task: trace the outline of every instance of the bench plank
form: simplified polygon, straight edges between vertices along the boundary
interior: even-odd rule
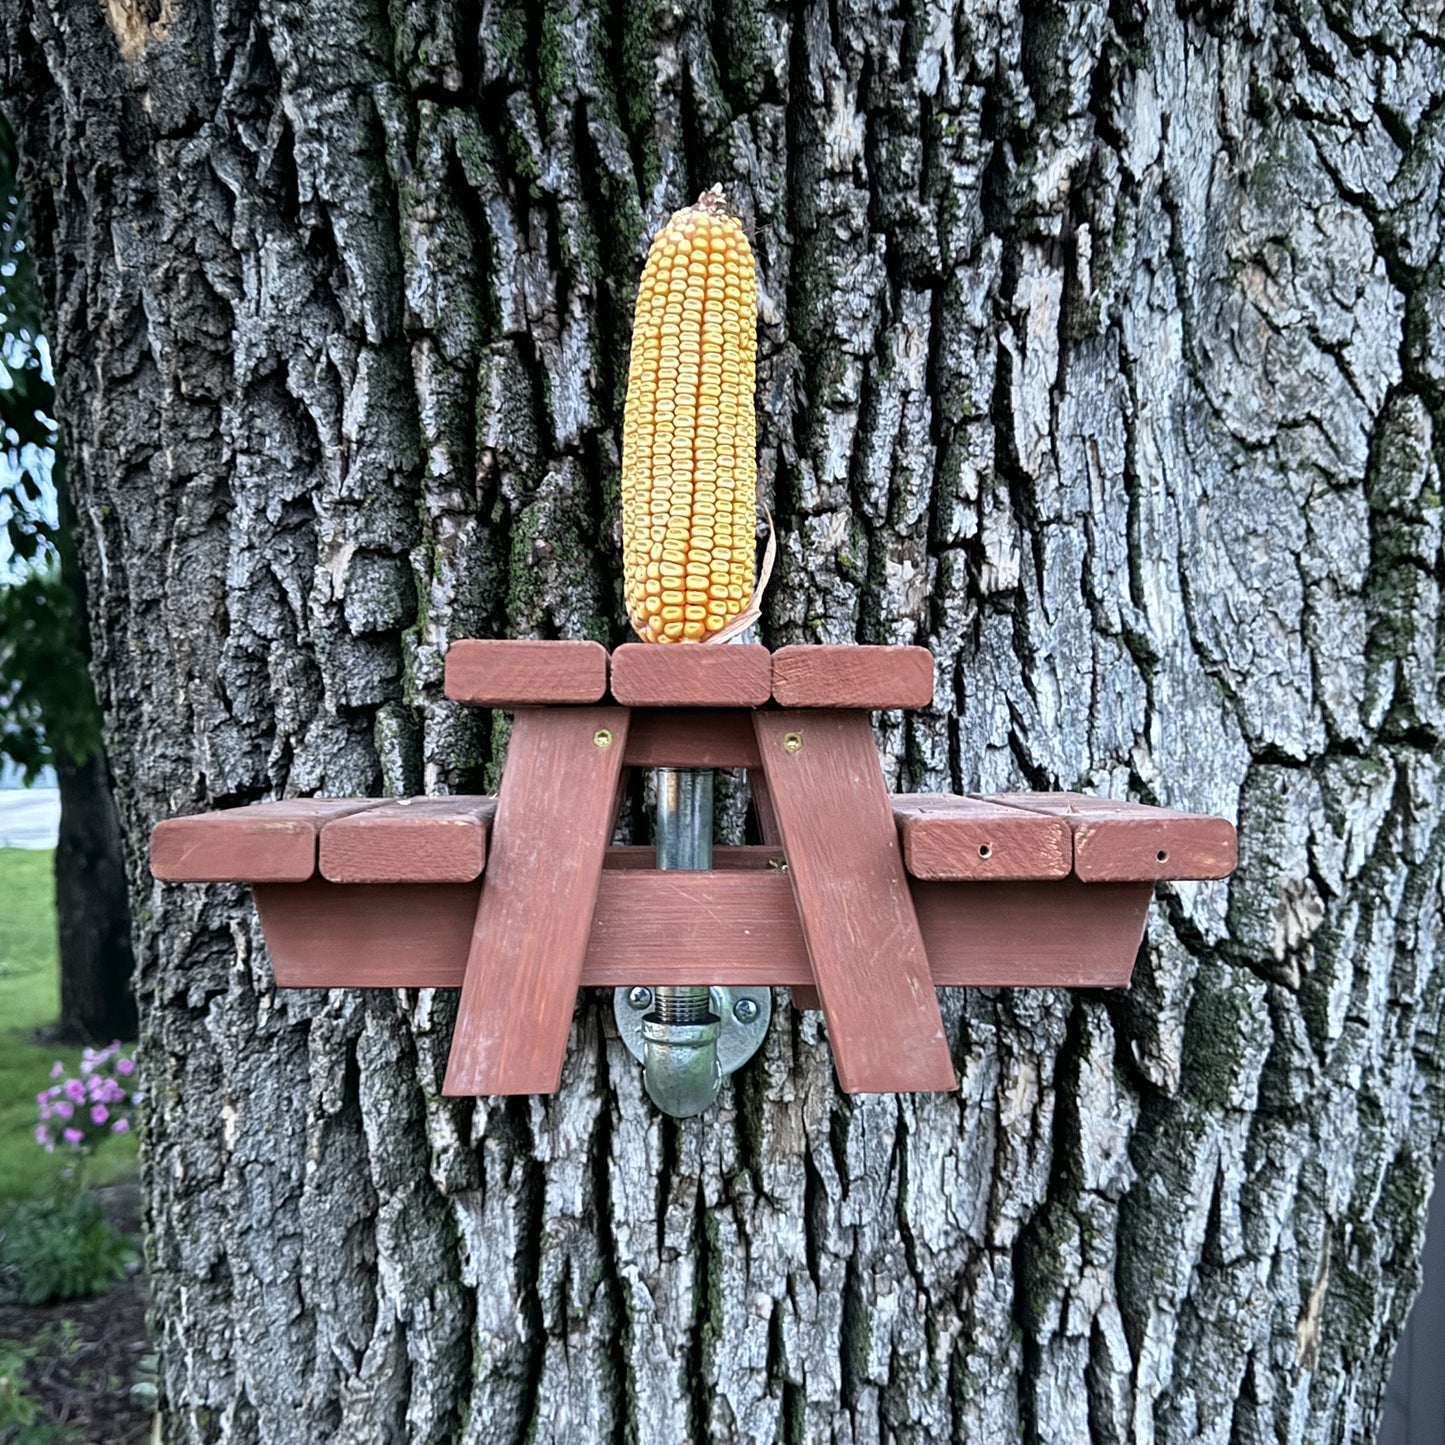
[[[340,883],[466,882],[479,877],[485,865],[490,831],[497,803],[494,797],[477,795],[398,799],[324,824],[320,834],[319,870],[323,878]]]
[[[1226,878],[1237,865],[1237,839],[1234,827],[1227,819],[1070,792],[1050,793],[992,794],[988,800],[999,805],[1063,819],[1073,832],[1074,876],[1089,882],[1118,881],[1208,880]]]
[[[1073,837],[1066,821],[1056,817],[1010,808],[980,798],[935,794],[901,794],[890,799],[908,871],[913,878],[936,880],[1017,880],[1066,878],[1073,864]]]
[[[268,802],[165,820],[156,824],[151,833],[150,862],[153,878],[169,882],[299,882],[311,877],[317,867],[317,837],[324,823],[377,807],[384,800],[363,798],[301,798]]]

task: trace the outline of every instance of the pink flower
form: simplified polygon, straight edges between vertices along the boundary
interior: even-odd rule
[[[85,1097],[85,1086],[80,1079],[70,1079],[65,1082],[64,1091],[68,1098],[77,1103],[83,1102]]]
[[[126,1058],[118,1058],[115,1063],[114,1067],[116,1073],[124,1076],[128,1076],[134,1071],[135,1065],[133,1060]]]
[[[90,1111],[90,1118],[92,1123],[98,1125],[103,1125],[107,1120],[109,1116],[109,1110],[102,1104],[95,1104]]]
[[[64,1066],[62,1062],[58,1060],[53,1065],[50,1074],[50,1079],[58,1079],[64,1072]]]
[[[56,1100],[52,1107],[54,1114],[63,1119],[69,1119],[73,1116],[74,1108],[72,1104],[65,1100]]]
[[[130,1125],[128,1120],[124,1118],[119,1118],[112,1126],[112,1132],[119,1134],[124,1134],[129,1132]]]
[[[48,1149],[53,1147],[49,1131],[44,1124],[36,1125],[34,1132],[35,1141]]]
[[[64,1141],[68,1144],[75,1146],[79,1145],[82,1141],[84,1136],[82,1131],[72,1127],[64,1129],[63,1135]]]

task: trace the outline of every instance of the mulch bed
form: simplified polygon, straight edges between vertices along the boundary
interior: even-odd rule
[[[89,1445],[143,1445],[151,1439],[153,1411],[131,1393],[138,1367],[150,1351],[145,1318],[147,1291],[143,1273],[136,1273],[100,1297],[41,1306],[0,1305],[0,1339],[37,1347],[27,1370],[32,1391],[44,1407],[46,1421],[66,1431],[57,1439]],[[115,1227],[133,1236],[139,1233],[138,1191],[134,1183],[98,1188],[95,1193]]]

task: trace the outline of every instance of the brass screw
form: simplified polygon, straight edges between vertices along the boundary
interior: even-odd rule
[[[801,749],[803,742],[801,734],[797,732],[789,732],[782,738],[782,745],[785,751],[791,754],[795,754]]]
[[[610,747],[612,742],[612,735],[610,731],[606,729],[598,729],[594,734],[593,741],[596,746],[604,749]]]

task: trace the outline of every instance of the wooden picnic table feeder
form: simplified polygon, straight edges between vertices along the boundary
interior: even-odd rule
[[[948,1091],[957,1085],[934,990],[939,986],[1126,987],[1156,881],[1225,878],[1236,864],[1236,834],[1228,820],[1072,793],[888,795],[870,724],[870,710],[925,708],[933,695],[934,660],[925,648],[837,646],[604,647],[593,642],[456,641],[446,656],[446,694],[461,703],[512,711],[512,734],[497,797],[293,799],[162,821],[152,833],[151,871],[161,881],[251,883],[279,987],[461,987],[462,994],[443,1092],[449,1095],[548,1093],[557,1090],[578,987],[613,986],[623,1038],[647,1063],[649,1092],[668,1113],[697,1113],[763,1037],[773,985],[789,986],[795,1006],[822,1009],[843,1091]],[[611,845],[629,768],[659,768],[681,831],[653,848]],[[761,844],[711,848],[711,801],[689,795],[696,769],[745,768]],[[673,1018],[659,1001],[703,994],[702,1009]]]
[[[643,1063],[647,1093],[679,1118],[701,1112],[764,1038],[774,984],[791,986],[795,1006],[823,1009],[841,1086],[848,1092],[950,1090],[956,1082],[934,989],[939,985],[1127,985],[1155,880],[1222,878],[1235,866],[1235,833],[1228,821],[1069,794],[889,797],[870,727],[869,711],[929,706],[935,663],[923,647],[761,646],[741,640],[758,618],[775,551],[771,517],[761,564],[756,564],[756,269],[746,228],[716,186],[673,215],[651,240],[638,287],[621,440],[623,595],[638,643],[608,651],[589,641],[456,641],[446,657],[447,696],[515,714],[498,797],[281,801],[160,823],[152,836],[152,870],[160,880],[251,882],[280,987],[461,986],[445,1094],[549,1093],[558,1087],[578,986],[611,984],[620,1036]],[[712,848],[712,769],[746,769],[760,845]],[[656,770],[656,849],[610,846],[629,768]]]

